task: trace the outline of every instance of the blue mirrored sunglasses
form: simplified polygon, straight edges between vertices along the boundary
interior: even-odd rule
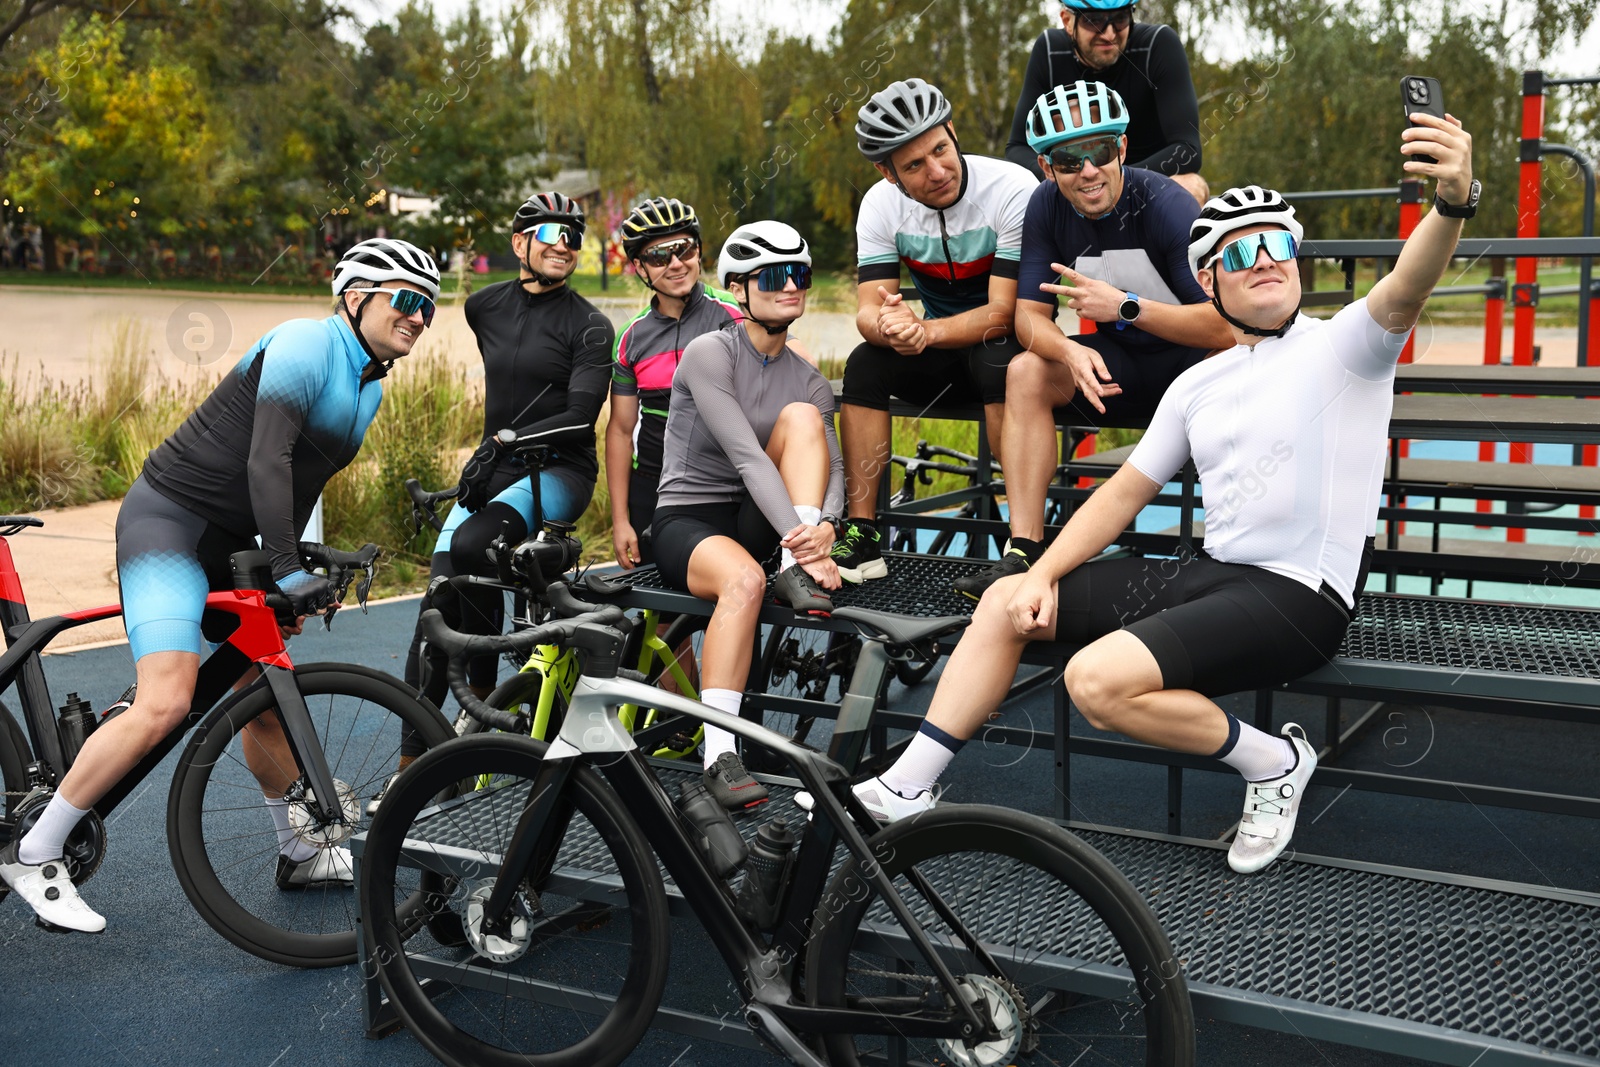
[[[522,232],[533,236],[536,241],[552,246],[564,237],[569,250],[576,251],[582,247],[582,234],[573,226],[563,223],[547,222],[530,227]]]
[[[436,310],[436,303],[425,294],[411,289],[384,287],[373,287],[354,290],[363,293],[385,293],[390,295],[390,306],[404,316],[410,317],[420,311],[422,315],[424,326],[431,326]]]
[[[809,289],[812,283],[812,268],[808,265],[797,263],[785,263],[762,268],[754,274],[757,287],[763,292],[778,292],[783,290],[789,280],[793,280],[796,288],[800,290]]]
[[[1217,257],[1213,259],[1213,265],[1220,259],[1224,271],[1232,272],[1249,269],[1254,266],[1261,248],[1265,247],[1270,258],[1278,262],[1288,262],[1295,258],[1298,244],[1291,233],[1280,229],[1258,233],[1237,239],[1224,246]]]

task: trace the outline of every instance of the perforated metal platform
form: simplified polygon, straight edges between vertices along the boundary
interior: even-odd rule
[[[1357,615],[1347,634],[1339,655],[1354,659],[1395,661],[1424,666],[1595,679],[1600,679],[1600,610],[1464,601],[1392,594],[1368,594],[1359,600]]]
[[[1304,857],[1281,860],[1260,875],[1242,876],[1231,872],[1218,845],[1077,826],[1076,832],[1113,862],[1151,904],[1179,954],[1198,1007],[1249,1024],[1367,1045],[1450,1063],[1494,1062],[1583,1063],[1600,1056],[1600,895],[1468,880],[1439,881],[1392,869]],[[1051,900],[1048,886],[1020,886],[985,903],[998,915],[1032,910],[1041,916],[1037,938],[1016,955],[1057,971],[1063,989],[1093,992],[1104,967],[1121,965],[1114,943],[1074,898]],[[511,825],[526,796],[525,787],[453,803],[438,817],[418,821],[415,846],[462,849],[475,829]],[[568,888],[593,883],[596,899],[613,899],[605,851],[586,823],[565,840],[556,868]],[[764,819],[804,817],[792,804],[793,789],[773,784],[773,803],[738,825],[749,838]],[[668,882],[676,914],[688,911]],[[681,772],[664,771],[669,791]]]
[[[970,615],[975,603],[953,591],[952,582],[990,565],[988,561],[943,556],[885,553],[890,569],[890,578],[853,585],[847,583],[830,595],[837,607],[849,606],[916,617]],[[638,604],[683,612],[710,613],[711,604],[668,586],[653,566],[606,576],[612,584],[626,587]],[[762,621],[794,621],[796,617],[788,608],[770,605]]]

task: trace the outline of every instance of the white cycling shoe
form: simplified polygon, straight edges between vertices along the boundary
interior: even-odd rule
[[[1294,832],[1298,810],[1306,787],[1317,765],[1317,755],[1300,726],[1289,722],[1281,731],[1295,749],[1298,758],[1295,766],[1284,776],[1257,782],[1248,782],[1243,814],[1238,830],[1228,853],[1228,865],[1237,873],[1255,873],[1273,862],[1287,847]]]
[[[353,885],[353,859],[350,850],[341,846],[317,851],[313,856],[301,861],[290,860],[287,855],[279,853],[275,883],[280,890],[297,890],[319,885],[346,886]]]
[[[19,842],[13,841],[0,855],[0,878],[35,910],[38,924],[48,930],[65,930],[97,934],[106,928],[106,920],[83,902],[71,880],[64,860],[58,859],[35,865],[21,863],[18,857]]]
[[[926,790],[911,798],[904,797],[885,785],[878,776],[853,785],[852,790],[879,822],[887,823],[910,817],[933,808],[938,800],[938,790]],[[795,804],[803,810],[811,813],[815,800],[808,792],[800,791],[794,797]]]

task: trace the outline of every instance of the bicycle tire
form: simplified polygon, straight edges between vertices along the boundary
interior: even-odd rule
[[[544,684],[544,676],[537,671],[527,670],[514,674],[501,683],[485,698],[485,702],[494,709],[509,711],[524,709],[531,719]],[[555,737],[565,716],[567,702],[558,689],[555,695],[546,736],[535,739],[549,741]],[[461,733],[464,736],[487,732],[491,729],[469,714]]]
[[[3,785],[5,796],[0,805],[0,817],[9,820],[15,808],[21,801],[26,788],[26,771],[30,750],[26,736],[5,705],[0,702],[0,781]],[[9,834],[5,841],[0,841],[0,846],[9,842]]]
[[[286,893],[275,886],[278,838],[261,800],[260,789],[244,760],[239,738],[243,729],[273,705],[269,689],[259,683],[233,695],[211,712],[185,746],[169,794],[167,829],[174,868],[186,895],[204,920],[231,943],[265,960],[297,967],[341,966],[356,959],[356,921],[350,889],[326,884]],[[357,665],[329,663],[297,666],[295,676],[322,741],[331,774],[349,785],[360,806],[377,794],[399,761],[401,724],[409,725],[430,749],[455,735],[440,713],[394,677]]]
[[[534,862],[527,890],[523,955],[490,963],[475,950],[434,945],[405,908],[411,885],[426,876],[448,881],[429,909],[463,914],[468,900],[489,890],[547,746],[538,741],[499,732],[460,739],[420,757],[391,787],[368,835],[363,857],[360,902],[369,957],[396,1013],[428,1051],[446,1064],[479,1067],[612,1067],[625,1059],[645,1033],[663,994],[668,972],[670,921],[661,873],[637,825],[611,788],[590,767],[575,767],[564,790],[566,824],[557,856]],[[501,785],[441,802],[462,781],[488,777]],[[408,953],[442,953],[451,957],[416,966]],[[576,875],[578,867],[604,873],[598,881]],[[614,998],[607,1007],[591,1000],[590,993]]]
[[[1013,1063],[1020,1049],[1005,1047],[1005,1040],[1038,1042],[1033,1059],[1047,1063],[1189,1065],[1195,1062],[1193,1010],[1181,965],[1156,918],[1130,882],[1095,849],[1058,825],[1014,810],[982,805],[947,805],[890,826],[870,839],[875,856],[953,974],[985,992],[1005,1037],[973,1050],[934,1039],[905,1039],[905,1057],[952,1063]],[[808,996],[813,1004],[838,1007],[870,998],[936,988],[926,961],[909,944],[853,856],[839,869],[812,922],[816,935],[807,954]],[[885,1036],[824,1035],[830,1064],[852,1067],[884,1048]],[[1002,974],[991,976],[973,952],[955,947],[954,925],[963,925],[989,949]],[[950,923],[912,886],[906,873],[915,868],[959,922]],[[1068,984],[1089,992],[1083,1001],[1061,994]],[[1110,971],[1106,964],[1127,966],[1129,978]]]

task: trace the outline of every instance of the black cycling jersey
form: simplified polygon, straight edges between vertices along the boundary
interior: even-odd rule
[[[550,438],[556,449],[546,467],[574,469],[593,482],[598,472],[594,425],[609,388],[614,327],[606,316],[567,285],[539,294],[529,293],[516,279],[489,286],[471,295],[465,305],[466,318],[478,341],[485,373],[485,416],[484,439],[507,427],[522,435],[570,427],[572,432]]]
[[[1166,25],[1132,23],[1126,47],[1112,67],[1096,71],[1081,64],[1066,29],[1049,29],[1037,39],[1026,69],[1006,149],[1006,158],[1027,168],[1042,179],[1035,152],[1026,141],[1026,120],[1038,97],[1053,87],[1080,80],[1101,82],[1117,92],[1129,109],[1127,164],[1168,174],[1199,172],[1201,165],[1198,105],[1186,54],[1178,34]]]
[[[304,569],[296,545],[326,482],[354,458],[382,399],[382,382],[363,379],[370,360],[341,315],[322,320],[293,319],[265,335],[178,429],[148,456],[142,477],[166,498],[236,536],[262,536],[263,547],[272,555],[274,577],[280,578]]]

